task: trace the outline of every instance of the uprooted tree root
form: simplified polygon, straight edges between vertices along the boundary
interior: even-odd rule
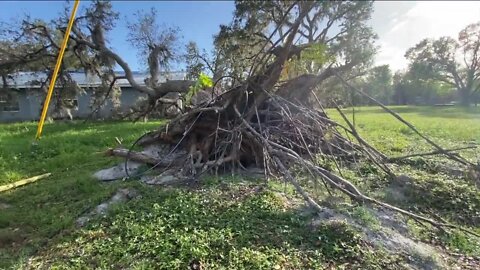
[[[291,183],[308,204],[319,212],[323,210],[316,201],[295,178],[293,171],[301,170],[310,176],[311,181],[322,182],[327,190],[337,189],[359,203],[376,205],[399,213],[422,223],[427,223],[444,232],[449,228],[455,228],[475,236],[480,237],[477,233],[441,220],[439,221],[413,213],[370,197],[364,194],[351,182],[320,165],[318,157],[331,157],[335,160],[339,159],[352,163],[367,159],[377,166],[390,177],[395,176],[386,164],[396,161],[381,153],[361,138],[354,126],[342,112],[338,110],[345,121],[346,125],[335,122],[328,117],[317,98],[319,109],[314,109],[291,102],[280,96],[263,91],[261,103],[257,103],[258,97],[249,97],[248,88],[237,87],[200,106],[196,107],[174,119],[162,129],[147,133],[136,141],[134,145],[144,147],[154,145],[169,149],[161,158],[128,149],[120,148],[107,150],[108,155],[124,157],[126,162],[135,161],[150,165],[150,171],[160,171],[170,169],[180,169],[185,176],[193,178],[206,172],[215,173],[221,170],[241,170],[252,166],[263,169],[266,175],[282,176]],[[451,150],[445,150],[423,135],[397,114],[378,103],[383,108],[416,132],[436,149],[432,154],[442,154],[463,165],[475,166]],[[359,89],[351,88],[365,95]]]
[[[368,160],[390,177],[395,177],[387,164],[393,161],[362,139],[355,127],[342,112],[338,110],[345,121],[346,126],[330,119],[323,109],[320,101],[312,91],[326,79],[336,76],[343,85],[374,102],[407,126],[428,143],[439,153],[458,163],[478,170],[478,167],[451,150],[445,150],[419,131],[397,114],[363,92],[353,87],[338,74],[350,70],[356,63],[351,61],[339,66],[330,65],[318,74],[305,74],[280,84],[280,78],[286,62],[312,44],[294,45],[295,37],[304,18],[308,15],[312,2],[300,2],[301,7],[298,16],[278,41],[271,43],[271,49],[266,48],[268,41],[259,53],[253,58],[249,76],[244,81],[237,79],[238,84],[205,102],[199,104],[170,121],[164,128],[146,134],[137,140],[130,149],[110,149],[106,154],[125,157],[125,171],[128,175],[127,162],[132,161],[148,164],[150,172],[175,169],[188,178],[197,177],[204,173],[230,170],[234,172],[249,167],[255,167],[263,169],[266,176],[274,175],[283,177],[290,182],[308,203],[318,211],[322,210],[316,201],[295,177],[295,172],[300,171],[309,175],[311,181],[322,182],[326,190],[337,189],[359,203],[372,204],[398,212],[422,223],[427,223],[441,230],[457,227],[457,226],[418,215],[367,196],[348,180],[322,166],[320,162],[320,158],[331,158],[340,172],[341,165],[338,160],[351,163]],[[133,150],[134,146],[147,147],[153,146],[167,150],[158,156]],[[316,101],[316,107],[308,100],[312,93]],[[475,232],[459,227],[457,228],[466,232],[478,236]],[[213,94],[220,79],[213,84]]]

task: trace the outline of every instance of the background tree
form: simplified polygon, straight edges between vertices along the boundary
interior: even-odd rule
[[[186,49],[185,59],[186,65],[186,74],[187,78],[192,79],[196,78],[201,72],[206,72],[210,62],[205,52],[200,52],[200,50],[195,42],[192,41],[187,44]]]
[[[169,64],[179,56],[176,50],[178,38],[178,29],[163,27],[157,23],[154,9],[149,12],[138,12],[135,20],[128,25],[130,32],[128,39],[138,51],[141,58],[145,62],[150,75],[145,83],[137,82],[129,65],[122,58],[109,47],[108,32],[112,30],[119,15],[113,11],[111,3],[107,1],[92,1],[89,6],[80,11],[74,22],[63,65],[59,75],[59,84],[63,87],[76,85],[68,71],[75,70],[84,70],[86,73],[96,75],[102,80],[101,87],[95,89],[93,106],[101,106],[108,98],[115,99],[118,104],[120,88],[115,88],[115,81],[121,78],[127,79],[132,87],[148,96],[147,100],[142,103],[140,117],[152,112],[160,100],[172,103],[172,99],[164,98],[166,94],[173,92],[186,92],[193,82],[172,80],[164,83],[158,83],[159,74],[167,70]],[[21,70],[50,72],[58,55],[59,45],[65,32],[69,17],[69,12],[65,8],[65,12],[48,24],[44,22],[27,17],[21,22],[20,27],[2,27],[2,41],[18,46],[25,45],[25,50],[15,50],[8,46],[1,53],[9,56],[0,60],[0,72],[6,76]],[[73,93],[80,90],[77,86],[70,91],[56,91],[56,95],[62,95],[66,93]],[[124,74],[119,75],[113,70],[117,66],[121,68]],[[41,83],[45,85],[49,79],[49,75]]]
[[[164,25],[160,25],[157,21],[158,18],[156,9],[152,8],[149,12],[138,11],[134,15],[134,20],[130,20],[127,24],[129,31],[127,39],[133,47],[137,49],[140,62],[147,65],[150,76],[146,84],[152,87],[157,87],[159,84],[159,79],[162,72],[165,74],[169,69],[172,62],[180,60],[180,51],[176,48],[179,48],[179,28],[175,27],[168,27]]]
[[[49,22],[31,18],[27,16],[17,23],[4,23],[0,30],[2,42],[12,45],[0,48],[2,56],[0,60],[0,73],[4,76],[12,76],[21,71],[28,72],[39,72],[47,75],[33,80],[29,83],[39,85],[46,93],[46,86],[52,74],[69,17],[69,13],[66,7],[64,12]],[[83,70],[88,73],[97,75],[105,81],[111,79],[113,72],[113,63],[101,58],[87,47],[80,44],[72,38],[67,46],[61,68],[58,75],[57,86],[60,90],[54,92],[54,112],[58,112],[63,107],[68,106],[65,100],[72,99],[82,90],[71,76],[70,71]],[[103,25],[100,36],[104,37],[105,33],[112,29],[114,21],[118,15],[111,11],[111,5],[107,2],[93,2],[91,6],[83,10],[83,14],[76,18],[76,32],[80,27],[94,30],[93,25],[96,20]],[[104,93],[107,87],[100,87],[95,91]],[[90,40],[96,39],[91,35]],[[110,84],[106,81],[103,86]]]
[[[388,65],[384,65],[380,66],[377,66],[369,70],[363,83],[362,87],[367,94],[386,105],[391,103],[393,93],[392,84],[392,73]],[[362,104],[373,105],[367,100],[363,100]]]
[[[393,78],[393,93],[392,100],[394,104],[401,105],[424,105],[445,104],[455,100],[455,90],[448,84],[440,81],[425,79],[418,72],[412,69],[404,73],[398,71]]]
[[[443,37],[436,40],[430,39],[425,39],[407,51],[406,56],[410,61],[410,69],[414,69],[426,79],[430,79],[446,83],[456,88],[462,105],[468,105],[472,100],[472,98],[479,89],[478,81],[480,77],[480,65],[479,67],[480,56],[479,52],[480,48],[480,22],[466,26],[459,34],[458,41],[449,37]]]
[[[378,66],[360,72],[357,69],[349,73],[343,72],[350,84],[361,89],[370,96],[383,103],[384,104],[389,104],[392,102],[393,90],[393,79],[391,71],[388,65],[384,65]],[[317,92],[322,98],[327,107],[333,107],[337,105],[350,106],[373,105],[373,102],[367,98],[344,87],[340,80],[336,78],[331,78],[323,83]]]
[[[211,53],[207,53],[204,49],[202,50],[199,49],[196,43],[191,41],[187,44],[185,57],[187,77],[189,79],[194,79],[198,78],[201,73],[203,73],[211,75],[213,81],[217,81],[223,76],[227,75],[225,69],[226,69],[225,64],[224,57],[225,57],[222,53],[222,48],[218,48],[214,47]],[[217,85],[221,86],[225,86],[224,82],[229,80],[223,80]]]

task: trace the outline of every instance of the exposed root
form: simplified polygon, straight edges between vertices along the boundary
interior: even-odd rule
[[[173,121],[165,130],[149,133],[137,141],[139,145],[145,145],[159,143],[169,145],[175,150],[184,149],[182,153],[170,158],[156,158],[143,153],[121,148],[107,150],[106,154],[126,158],[130,160],[147,164],[159,168],[185,167],[191,168],[183,171],[190,173],[189,178],[212,169],[217,170],[221,167],[233,169],[249,166],[269,168],[269,172],[281,175],[289,181],[308,204],[318,211],[323,210],[294,177],[289,169],[295,166],[309,173],[314,179],[321,179],[329,186],[342,192],[356,202],[372,204],[400,213],[422,223],[427,223],[438,229],[455,228],[480,238],[480,235],[467,229],[442,221],[440,222],[397,207],[367,196],[349,181],[320,166],[318,162],[318,155],[336,158],[340,156],[347,162],[352,156],[368,158],[388,175],[394,176],[384,163],[391,161],[363,140],[348,119],[339,111],[349,127],[338,126],[332,120],[322,121],[328,117],[316,111],[298,106],[291,106],[280,98],[272,96],[268,102],[268,106],[259,106],[252,120],[248,122],[235,103],[232,108],[234,114],[227,118],[218,112],[228,109],[224,107],[208,107],[211,103],[204,107],[196,108]],[[335,128],[342,128],[354,136],[359,145],[343,138]],[[460,149],[443,150],[434,152],[443,154]],[[178,128],[179,122],[186,126],[183,130]]]
[[[376,149],[360,136],[354,125],[337,106],[338,111],[346,124],[337,123],[328,117],[319,99],[315,96],[319,109],[295,103],[286,96],[290,92],[276,89],[283,65],[289,58],[293,37],[289,35],[286,44],[277,51],[276,59],[265,67],[263,71],[220,95],[212,96],[211,100],[190,108],[182,114],[172,120],[163,128],[146,134],[138,139],[129,150],[121,148],[108,150],[106,154],[125,158],[125,167],[130,160],[150,165],[149,171],[155,170],[158,174],[166,170],[176,169],[184,174],[185,179],[191,179],[209,171],[217,173],[219,170],[235,172],[250,167],[255,167],[264,170],[266,176],[273,175],[282,176],[291,183],[308,204],[318,211],[323,210],[295,177],[295,171],[305,172],[311,176],[311,181],[317,183],[320,179],[329,193],[331,189],[339,190],[356,202],[377,205],[409,217],[423,224],[428,224],[440,230],[454,228],[479,237],[477,233],[443,221],[439,221],[413,213],[370,197],[364,194],[353,184],[343,177],[341,168],[363,161],[368,160],[378,168],[388,177],[395,177],[388,163],[410,157],[441,154],[463,165],[476,166],[453,151],[462,149],[444,149],[423,134],[397,114],[366,94],[350,85],[331,68],[322,75],[305,77],[308,83],[303,84],[309,89],[297,89],[303,93],[307,93],[315,88],[321,80],[333,75],[337,76],[348,87],[370,99],[407,126],[436,149],[434,152],[394,158],[390,158]],[[153,156],[143,152],[133,151],[134,146],[146,147],[150,145],[162,145],[167,151],[160,156]],[[340,175],[334,173],[322,164],[322,160],[333,161]],[[354,138],[355,142],[350,139],[350,135]]]

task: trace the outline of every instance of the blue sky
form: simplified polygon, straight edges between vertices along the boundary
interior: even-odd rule
[[[480,21],[480,1],[376,1],[370,24],[379,37],[377,43],[380,47],[375,59],[376,65],[389,64],[393,70],[404,69],[407,65],[407,61],[404,56],[406,50],[414,45],[424,38],[437,38],[443,36],[449,36],[457,38],[459,31],[468,24]],[[159,21],[171,25],[179,26],[182,30],[184,44],[191,40],[196,41],[200,48],[211,49],[212,45],[212,35],[218,32],[220,24],[225,24],[230,22],[234,8],[234,1],[113,1],[113,7],[121,13],[121,18],[112,34],[112,47],[136,70],[142,70],[138,62],[136,52],[126,41],[127,30],[125,22],[135,11],[155,7],[158,11]],[[42,18],[47,20],[53,18],[63,9],[64,1],[0,1],[0,20],[3,21],[12,18],[20,18],[23,14],[28,13],[33,17]],[[89,4],[88,0],[82,0],[81,7]],[[70,7],[74,2],[70,2]]]
[[[212,47],[212,36],[218,32],[220,24],[226,24],[230,22],[233,14],[234,6],[233,1],[113,1],[112,4],[114,9],[120,13],[120,18],[115,29],[110,34],[112,48],[117,52],[128,62],[132,69],[137,70],[142,70],[143,66],[138,62],[136,52],[126,40],[127,32],[126,21],[131,18],[133,13],[138,10],[148,10],[152,7],[157,8],[159,23],[164,23],[169,26],[177,26],[181,29],[182,43],[185,44],[191,40],[197,42],[198,46],[209,51]],[[41,18],[47,20],[54,18],[62,11],[65,4],[65,1],[0,1],[0,20],[6,20],[20,18],[25,14],[29,14],[33,18]],[[90,4],[89,1],[82,0],[80,3],[79,11]],[[68,4],[73,7],[73,0]]]

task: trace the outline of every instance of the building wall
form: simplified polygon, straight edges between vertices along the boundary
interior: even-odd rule
[[[137,101],[141,97],[146,97],[146,95],[130,87],[122,87],[122,92],[120,98],[121,103],[120,108],[120,112],[127,112]],[[82,102],[79,101],[79,117],[87,117],[91,114],[91,109],[89,108],[89,104],[91,96],[91,92],[87,91],[87,95],[82,99]],[[105,103],[103,107],[98,111],[98,117],[103,118],[107,118],[111,117],[115,109],[112,102],[109,98]],[[82,108],[80,108],[80,102],[82,104]],[[86,102],[83,101],[85,98]]]
[[[3,107],[4,106],[0,105],[0,122],[4,122],[25,121],[30,120],[31,116],[30,103],[30,101],[23,91],[22,91],[17,94],[18,106],[19,104],[19,110],[14,112],[7,111],[3,111]]]
[[[15,112],[4,112],[2,107],[0,104],[0,122],[35,121],[39,119],[42,107],[41,106],[45,98],[43,93],[37,89],[21,89],[18,94],[19,111]],[[74,119],[86,118],[91,114],[90,101],[91,101],[92,91],[87,89],[85,93],[77,96],[78,108],[70,111]],[[132,106],[133,106],[139,97],[145,97],[145,95],[129,87],[122,87],[122,93],[120,97],[121,103],[120,111],[126,112]],[[112,102],[109,99],[104,106],[99,111],[99,117],[104,118],[108,118],[112,116],[113,108]],[[48,115],[52,115],[54,105],[55,105],[53,100],[49,106]]]

